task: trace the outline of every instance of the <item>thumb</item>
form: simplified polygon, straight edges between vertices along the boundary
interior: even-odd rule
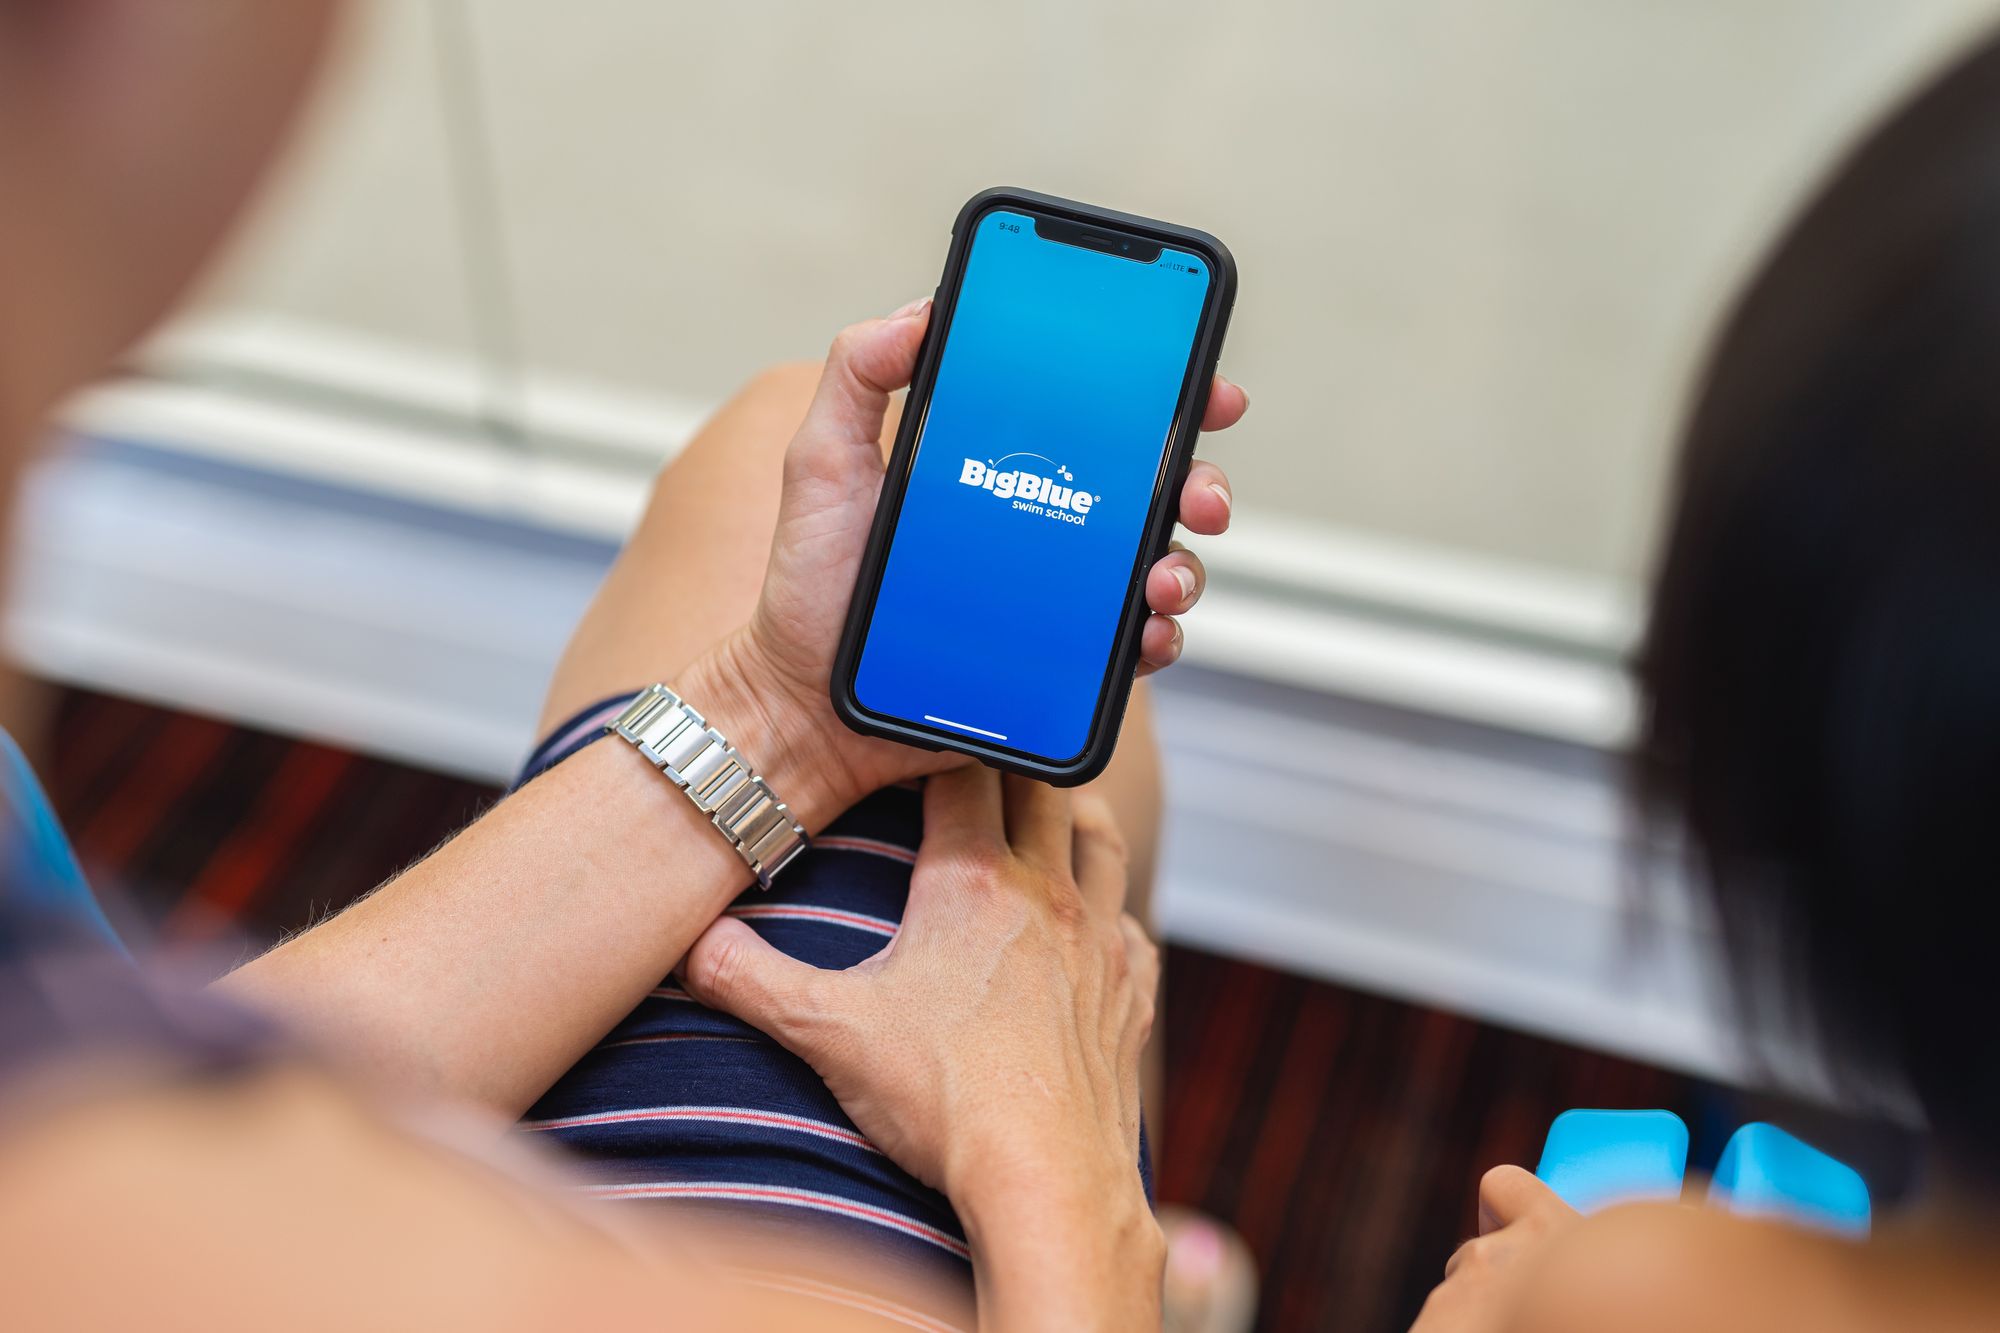
[[[808,1030],[810,1020],[820,1011],[819,1000],[829,974],[780,952],[739,919],[724,915],[715,921],[693,945],[681,967],[682,977],[688,991],[703,1004],[741,1019],[803,1056],[794,1041]]]
[[[1478,1233],[1484,1235],[1530,1217],[1545,1213],[1564,1213],[1573,1211],[1551,1188],[1526,1169],[1513,1165],[1502,1165],[1489,1169],[1479,1182]]]
[[[817,389],[799,435],[818,444],[863,444],[876,452],[891,394],[910,383],[929,318],[931,302],[927,297],[902,308],[885,319],[868,321],[845,328],[833,342]]]

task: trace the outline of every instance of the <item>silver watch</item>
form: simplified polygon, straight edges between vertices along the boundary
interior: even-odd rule
[[[768,890],[775,877],[809,846],[805,829],[738,752],[696,711],[665,685],[655,684],[640,694],[606,729],[627,740],[705,813],[749,865],[761,887]]]

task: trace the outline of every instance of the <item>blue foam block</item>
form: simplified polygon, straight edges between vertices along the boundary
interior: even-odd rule
[[[1871,1203],[1866,1183],[1855,1170],[1773,1124],[1753,1122],[1742,1126],[1729,1138],[1710,1185],[1709,1202],[1738,1213],[1779,1218],[1798,1224],[1843,1235],[1864,1236],[1870,1231]]]
[[[1585,1213],[1623,1202],[1676,1199],[1680,1196],[1689,1146],[1689,1133],[1682,1119],[1667,1110],[1611,1110],[1571,1109],[1558,1116],[1550,1127],[1536,1175],[1572,1206]]]

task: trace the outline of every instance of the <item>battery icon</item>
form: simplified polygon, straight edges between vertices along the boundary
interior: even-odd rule
[[[1186,271],[1191,275],[1199,275],[1201,271],[1199,267],[1195,266],[1189,266]]]

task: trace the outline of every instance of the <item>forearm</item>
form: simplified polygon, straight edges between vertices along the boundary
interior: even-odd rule
[[[972,1248],[980,1327],[1010,1333],[1039,1333],[1043,1330],[1158,1330],[1161,1320],[1160,1300],[1165,1256],[1164,1239],[1131,1166],[1126,1164],[1113,1184],[1078,1174],[1041,1186],[1018,1181],[1011,1189],[1004,1181],[983,1195],[956,1202]]]
[[[752,877],[742,860],[694,805],[625,744],[612,739],[592,746],[512,796],[424,861],[340,915],[268,952],[218,984],[392,1085],[519,1113],[651,990]],[[815,828],[842,802],[751,701],[736,696],[735,676],[695,667],[679,683]]]

